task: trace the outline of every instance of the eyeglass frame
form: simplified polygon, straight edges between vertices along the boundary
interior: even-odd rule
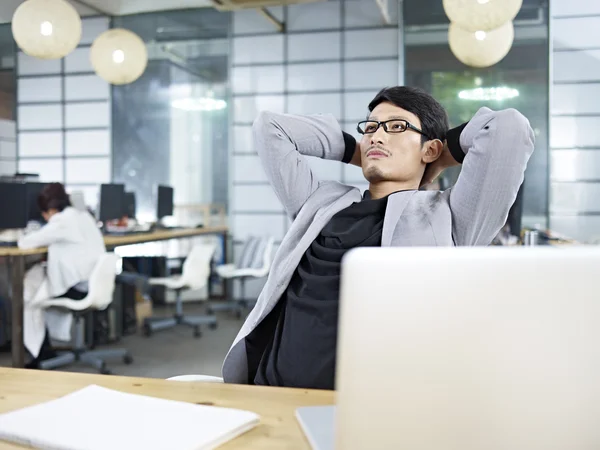
[[[390,119],[385,121],[370,120],[366,120],[358,122],[357,127],[357,132],[362,135],[367,135],[374,134],[381,126],[386,133],[393,134],[399,134],[404,132],[410,129],[417,132],[432,141],[432,138],[426,134],[419,128],[411,124],[408,120],[404,119]],[[405,123],[406,127],[404,130],[396,132],[393,131],[389,132],[386,123],[394,121],[400,121]],[[372,132],[368,133],[361,131],[360,125],[368,122],[372,122],[377,123],[377,128]]]

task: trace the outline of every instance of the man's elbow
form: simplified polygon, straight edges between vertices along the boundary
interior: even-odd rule
[[[506,133],[514,137],[522,146],[516,146],[522,148],[526,153],[530,154],[533,152],[535,141],[534,132],[529,121],[522,113],[515,109],[511,108],[497,112],[497,119],[499,122],[502,133]]]
[[[255,135],[259,133],[263,133],[271,128],[275,125],[275,114],[269,111],[260,111],[254,121],[252,128]]]

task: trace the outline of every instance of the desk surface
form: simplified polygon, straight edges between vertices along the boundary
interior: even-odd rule
[[[111,249],[118,246],[137,244],[141,243],[198,236],[209,234],[224,233],[228,231],[227,226],[219,226],[217,227],[193,228],[167,230],[161,230],[145,233],[138,233],[119,236],[105,236],[104,241],[107,248]],[[0,256],[24,256],[46,254],[47,248],[39,248],[26,250],[22,250],[16,247],[0,247]]]
[[[295,409],[300,406],[329,405],[334,403],[334,391],[329,391],[277,388],[210,383],[191,383],[142,378],[69,373],[65,372],[39,371],[5,368],[0,368],[0,414],[60,397],[88,385],[93,384],[120,391],[174,400],[254,411],[261,416],[261,422],[257,427],[220,448],[227,449],[306,449],[310,448],[295,418]],[[17,449],[23,448],[0,441],[0,450]]]

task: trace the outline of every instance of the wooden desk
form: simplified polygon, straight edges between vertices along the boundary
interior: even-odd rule
[[[26,256],[46,254],[47,249],[43,248],[24,250],[13,247],[0,247],[0,257],[7,257],[11,275],[12,323],[12,339],[11,350],[13,367],[23,367],[25,351],[23,343],[23,283],[25,268],[24,260]],[[221,235],[223,239],[223,255],[227,255],[227,240],[228,228],[224,226],[213,227],[165,230],[158,230],[153,232],[132,234],[119,236],[105,236],[104,241],[107,249],[111,250],[117,247],[121,246],[174,239],[188,238],[205,235]]]
[[[5,368],[0,368],[0,414],[56,398],[91,384],[125,392],[146,395],[153,397],[242,409],[255,412],[261,416],[261,422],[257,427],[220,448],[227,449],[306,449],[310,448],[294,416],[296,407],[303,406],[329,405],[334,403],[334,391],[328,391],[276,388],[208,383],[190,383],[141,378],[24,370]],[[23,448],[0,441],[0,450],[17,449]]]

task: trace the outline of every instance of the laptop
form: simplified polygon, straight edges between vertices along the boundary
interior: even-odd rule
[[[298,410],[299,420],[316,450],[330,449],[493,450],[553,450],[566,449],[589,450],[600,448],[600,344],[600,249],[592,247],[514,247],[468,247],[462,248],[368,248],[352,250],[343,261],[336,381],[337,399],[336,410],[319,408],[318,413],[328,424],[314,420],[314,412]]]

